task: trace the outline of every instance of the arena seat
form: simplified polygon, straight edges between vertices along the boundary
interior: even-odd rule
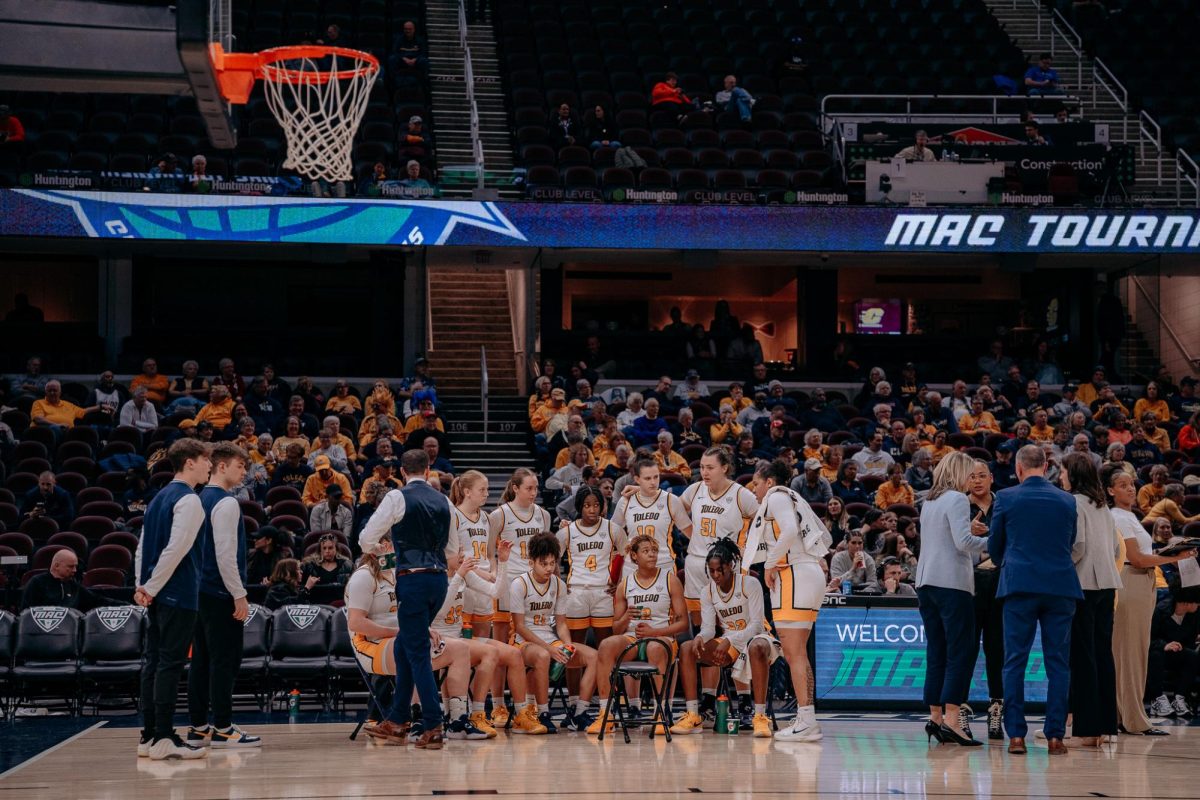
[[[269,658],[267,666],[270,685],[274,688],[294,688],[301,684],[314,687],[324,704],[327,698],[327,680],[329,669],[330,626],[334,610],[326,606],[310,605],[291,605],[276,610],[272,616]]]
[[[272,612],[251,601],[248,616],[243,625],[243,648],[242,659],[239,667],[238,682],[242,684],[253,694],[261,710],[265,708],[263,689],[266,682],[267,664],[269,659]]]
[[[48,540],[50,536],[59,531],[59,525],[53,518],[42,516],[44,517],[31,517],[24,520],[19,527],[20,532],[25,533],[32,537],[35,541],[44,542]]]
[[[273,507],[275,504],[284,500],[290,500],[301,501],[301,493],[293,487],[289,486],[275,486],[268,490],[265,498],[267,507]]]
[[[17,626],[17,620],[12,613],[6,610],[0,610],[0,718],[6,718],[8,714],[11,678]]]
[[[83,488],[76,493],[75,499],[77,508],[81,508],[91,502],[114,502],[114,497],[111,491],[103,487],[97,486]],[[61,485],[62,474],[57,476]]]
[[[89,571],[103,568],[117,570],[127,577],[131,574],[133,566],[133,555],[123,544],[113,544],[100,544],[91,551],[87,562]],[[121,580],[117,585],[124,585],[125,581]]]
[[[116,530],[115,522],[107,517],[90,515],[77,517],[71,524],[71,529],[83,535],[90,542],[99,543],[100,539],[107,534]]]
[[[111,606],[92,609],[84,615],[79,671],[84,693],[127,689],[131,704],[137,706],[142,666],[143,641],[146,625],[146,615],[139,606]]]
[[[89,563],[88,558],[89,544],[87,539],[82,535],[74,531],[61,531],[50,536],[46,543],[48,545],[59,545],[74,551],[79,560],[80,569],[82,570],[84,565]]]
[[[335,698],[344,697],[345,686],[356,684],[359,680],[359,670],[357,658],[351,642],[351,635],[348,628],[347,613],[345,607],[334,611],[331,620],[331,640],[329,652],[329,668],[334,685],[332,693]]]
[[[38,606],[23,610],[18,620],[14,656],[15,661],[12,675],[15,682],[17,697],[28,698],[37,690],[48,690],[46,696],[61,697],[73,712],[79,705],[79,650],[82,613],[74,609],[50,606]]]
[[[103,535],[99,540],[99,546],[97,550],[101,547],[112,545],[119,546],[127,550],[131,556],[135,554],[139,541],[138,536],[127,531],[112,531]]]

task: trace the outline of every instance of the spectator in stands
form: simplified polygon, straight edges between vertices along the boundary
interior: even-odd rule
[[[1195,462],[1200,458],[1200,409],[1192,414],[1187,424],[1181,428],[1177,438],[1177,447]]]
[[[170,387],[170,381],[166,376],[159,373],[156,358],[146,358],[142,364],[142,372],[131,379],[129,391],[134,392],[140,387],[144,386],[147,391],[147,399],[159,408],[164,407],[168,399],[168,391]]]
[[[188,186],[194,191],[207,191],[211,186],[212,177],[207,172],[207,158],[201,154],[197,154],[192,159],[192,173],[187,179]]]
[[[1091,404],[1093,419],[1098,421],[1107,420],[1111,428],[1112,421],[1116,413],[1126,418],[1129,412],[1127,408],[1116,396],[1111,386],[1106,384],[1100,388],[1097,398]]]
[[[101,410],[101,406],[95,405],[84,408],[76,405],[62,398],[61,384],[56,380],[50,380],[45,385],[45,397],[34,402],[30,411],[31,423],[36,426],[47,427],[57,432],[72,427],[88,413]]]
[[[349,47],[349,41],[343,36],[339,25],[335,24],[329,24],[321,38],[317,40],[316,44],[328,46],[343,47]]]
[[[1168,601],[1156,607],[1152,618],[1147,676],[1147,696],[1154,698],[1149,712],[1153,716],[1190,716],[1194,705],[1197,672],[1200,667],[1200,647],[1196,644],[1200,630],[1200,590],[1195,587],[1174,588]],[[1174,698],[1169,700],[1166,691],[1168,687],[1173,690]]]
[[[857,474],[866,477],[886,477],[889,469],[895,462],[889,454],[883,450],[883,444],[885,433],[884,428],[875,428],[868,439],[867,446],[853,455],[851,460],[858,466]]]
[[[20,510],[24,519],[31,519],[45,517],[54,520],[58,525],[60,530],[67,530],[75,512],[73,500],[68,492],[57,485],[57,481],[53,472],[45,471],[38,476],[38,483],[20,498]]]
[[[770,380],[768,376],[768,371],[765,363],[760,360],[752,366],[751,375],[749,379],[744,384],[744,390],[748,395],[753,396],[759,393],[769,393]],[[816,390],[821,391],[823,395],[823,390]]]
[[[1143,522],[1151,522],[1160,518],[1167,518],[1176,526],[1182,526],[1193,522],[1200,521],[1200,514],[1188,516],[1183,513],[1180,507],[1184,500],[1186,490],[1182,484],[1172,483],[1165,486],[1163,499],[1154,504],[1144,517]]]
[[[1098,471],[1103,464],[1103,460],[1100,455],[1090,450],[1091,444],[1090,438],[1087,434],[1081,433],[1074,436],[1071,443],[1071,452],[1082,454],[1092,463],[1094,468]]]
[[[887,468],[887,480],[878,487],[874,499],[874,504],[881,509],[886,509],[892,505],[900,503],[911,505],[915,505],[915,493],[913,488],[904,481],[905,470],[902,464],[894,463]]]
[[[349,477],[350,473],[349,464],[349,456],[341,445],[333,441],[333,431],[328,428],[323,428],[320,432],[312,450],[308,453],[308,463],[315,468],[317,460],[323,458],[327,460],[334,470]]]
[[[725,443],[734,444],[744,430],[737,422],[732,406],[727,403],[722,403],[719,408],[718,422],[710,426],[709,435],[710,442],[714,445]]]
[[[1055,95],[1062,93],[1059,84],[1059,77],[1057,71],[1052,68],[1052,57],[1050,53],[1044,52],[1039,55],[1038,64],[1030,66],[1026,71],[1024,77],[1024,84],[1026,88],[1026,93],[1030,96]]]
[[[340,379],[335,383],[334,390],[325,405],[325,410],[337,414],[347,414],[357,417],[362,417],[362,405],[360,399],[349,392],[349,382],[344,379]]]
[[[675,398],[684,403],[689,403],[710,397],[711,393],[707,385],[700,380],[699,372],[695,369],[689,369],[685,376],[685,381],[676,387]]]
[[[1171,448],[1170,437],[1166,430],[1158,426],[1159,417],[1154,411],[1146,411],[1140,417],[1140,421],[1146,437],[1147,441],[1155,445],[1165,456],[1165,452]]]
[[[1138,470],[1146,466],[1154,464],[1161,464],[1163,458],[1162,453],[1156,445],[1147,440],[1145,430],[1142,425],[1135,423],[1130,429],[1132,438],[1126,447],[1127,460]]]
[[[169,414],[186,409],[197,409],[204,405],[206,399],[210,397],[210,387],[208,381],[199,375],[199,364],[193,360],[187,360],[182,365],[182,375],[171,383],[167,391],[167,396],[170,401],[164,412]]]
[[[219,374],[211,381],[212,385],[224,385],[228,390],[229,396],[236,401],[240,401],[246,394],[246,387],[244,379],[237,371],[234,361],[230,358],[222,358],[218,363]]]
[[[737,113],[740,120],[744,123],[750,122],[752,109],[756,99],[744,89],[737,86],[737,78],[733,75],[726,75],[723,81],[723,89],[717,92],[714,98],[715,105],[722,110]]]
[[[864,537],[862,533],[854,531],[845,538],[846,548],[835,553],[830,564],[830,572],[831,582],[841,583],[849,580],[853,589],[859,589],[874,581],[876,573],[876,566],[874,560],[864,549]]]
[[[305,558],[301,565],[302,581],[310,590],[317,586],[344,587],[354,569],[351,560],[338,552],[339,541],[336,534],[330,533],[319,537],[317,552]],[[341,530],[348,538],[351,525],[352,513],[347,505],[339,505],[339,510],[347,521],[346,528],[330,526],[324,530]],[[316,578],[315,583],[310,582],[312,578]]]
[[[158,428],[158,416],[154,406],[148,399],[149,389],[144,385],[139,385],[133,390],[131,399],[125,402],[121,409],[119,417],[119,425],[124,426],[135,427],[145,434]]]
[[[423,119],[418,115],[412,115],[408,121],[406,131],[400,135],[397,156],[402,159],[421,161],[428,158],[431,153],[431,141],[429,135],[423,128]]]
[[[908,161],[931,162],[937,159],[932,149],[927,146],[929,142],[928,136],[925,130],[918,130],[915,134],[915,141],[913,145],[904,148],[897,153],[895,157],[901,159]]]
[[[1149,475],[1150,482],[1141,487],[1137,493],[1136,506],[1144,516],[1156,504],[1165,497],[1165,491],[1170,472],[1165,465],[1159,464],[1151,468]]]
[[[535,433],[545,436],[549,439],[553,434],[546,435],[552,421],[559,416],[563,417],[563,430],[567,421],[568,409],[565,401],[566,395],[562,389],[556,388],[551,391],[550,402],[537,408],[534,412],[530,420],[531,427]]]
[[[353,522],[353,513],[347,498],[343,494],[342,488],[335,483],[327,488],[325,501],[314,505],[310,513],[310,529],[314,531],[335,530],[341,531],[349,540]],[[336,538],[333,549],[336,555]]]
[[[223,429],[230,424],[233,419],[235,403],[230,394],[229,387],[223,384],[213,384],[210,389],[209,402],[198,411],[194,419],[197,424],[207,421],[215,428]]]
[[[656,448],[654,452],[654,461],[658,465],[660,474],[665,475],[673,474],[678,475],[686,481],[690,481],[692,474],[691,468],[687,461],[678,453],[673,450],[674,438],[668,430],[662,430],[656,436]]]
[[[586,134],[568,103],[562,102],[552,116],[547,125],[550,146],[557,149],[579,143]]]
[[[292,393],[303,398],[306,413],[317,415],[322,413],[326,400],[324,395],[313,383],[309,376],[299,376]]]
[[[158,193],[177,193],[181,191],[184,183],[185,176],[179,165],[178,158],[172,153],[168,152],[161,155],[149,172],[151,177],[148,189]]]
[[[629,433],[627,429],[631,427],[635,420],[645,415],[645,411],[643,407],[643,395],[638,392],[631,392],[626,399],[626,408],[617,415],[617,420],[618,426],[628,437]]]
[[[1029,438],[1036,442],[1049,442],[1055,440],[1055,429],[1048,424],[1048,415],[1045,408],[1037,408],[1032,414],[1033,423],[1029,433]]]
[[[315,473],[306,480],[301,499],[310,510],[315,505],[325,499],[327,487],[334,484],[339,485],[342,489],[344,498],[351,495],[351,489],[348,479],[342,474],[335,470],[329,457],[322,455],[315,458],[312,463]]]
[[[621,148],[622,144],[619,140],[615,125],[609,120],[605,108],[598,104],[585,115],[584,128],[584,140],[589,141],[592,151],[602,147]]]
[[[912,425],[907,429],[907,433],[911,434],[916,436],[922,445],[931,441],[933,436],[937,431],[936,427],[926,422],[926,413],[924,407],[918,405],[913,407],[910,411],[910,417],[912,421]]]
[[[25,141],[25,129],[20,119],[11,113],[9,105],[0,105],[0,146],[7,146],[22,145]]]
[[[828,433],[843,429],[846,421],[838,410],[827,403],[826,392],[822,387],[813,390],[809,406],[803,413],[800,418],[801,425],[807,428],[814,428],[823,432]]]
[[[625,431],[634,447],[653,446],[659,439],[659,435],[664,432],[669,432],[669,426],[665,419],[660,415],[660,405],[657,399],[651,398],[645,402],[644,413],[635,419],[629,429]]]
[[[101,411],[111,416],[115,416],[119,410],[124,400],[122,393],[126,391],[116,383],[114,373],[110,370],[106,370],[98,376],[97,384],[90,390],[86,402],[91,406],[95,406]]]
[[[423,412],[420,419],[421,425],[408,436],[404,443],[404,450],[424,449],[426,440],[431,437],[437,440],[440,449],[447,459],[452,457],[450,442],[444,431],[441,419],[436,416],[436,412],[429,410]],[[547,431],[557,431],[560,425],[565,427],[566,417],[559,416],[554,418]]]
[[[130,604],[92,591],[84,586],[75,578],[78,567],[78,555],[68,547],[54,553],[48,572],[35,576],[26,584],[21,597],[21,609],[42,606],[73,608],[83,612],[98,607]]]
[[[769,383],[768,404],[773,414],[777,408],[782,407],[786,415],[795,416],[798,412],[797,403],[792,399],[784,395],[785,389],[781,381],[773,380]]]
[[[808,457],[804,463],[803,473],[792,480],[789,487],[792,491],[796,492],[809,503],[829,503],[833,493],[830,483],[821,475],[822,461],[815,457]]]
[[[410,159],[407,163],[405,177],[399,181],[400,186],[417,189],[432,189],[433,187],[431,183],[421,176],[421,163],[414,159]]]
[[[429,469],[452,479],[456,470],[450,460],[441,455],[441,448],[440,441],[437,437],[427,435],[422,438],[422,448],[429,460]]]
[[[277,457],[281,459],[285,458],[288,447],[294,444],[301,446],[306,454],[310,449],[310,439],[302,433],[300,419],[295,416],[289,416],[285,423],[284,434],[274,439],[274,449]]]
[[[737,419],[738,423],[746,427],[752,426],[757,420],[770,416],[770,412],[767,408],[768,395],[764,392],[759,392],[754,395],[753,400],[746,405],[738,412]],[[748,400],[748,398],[743,398],[743,400]]]
[[[578,362],[579,369],[585,373],[593,373],[598,377],[603,377],[616,368],[616,362],[612,354],[603,349],[599,336],[593,335],[588,336],[585,342],[585,350]]]
[[[1195,413],[1200,410],[1200,399],[1196,395],[1197,379],[1190,376],[1185,376],[1180,380],[1177,390],[1169,395],[1167,399],[1171,411],[1172,419],[1181,420],[1187,420]]]
[[[269,578],[269,588],[263,603],[264,607],[273,611],[286,606],[298,604],[305,604],[309,602],[309,592],[319,581],[319,576],[311,575],[306,578],[301,575],[300,562],[293,558],[284,558],[279,560]]]
[[[948,455],[956,450],[947,444],[948,434],[943,430],[937,430],[934,435],[932,441],[923,445],[923,449],[927,450],[930,454],[933,466],[936,467],[939,462],[947,455]]]
[[[865,588],[864,593],[879,595],[907,597],[916,597],[915,588],[909,583],[905,582],[908,574],[905,564],[898,558],[889,556],[882,560],[878,568],[878,577],[876,581]]]
[[[1126,472],[1130,477],[1136,481],[1136,471],[1130,463],[1125,459],[1126,453],[1124,442],[1114,441],[1108,445],[1106,451],[1105,466],[1112,464]]]
[[[929,451],[922,448],[913,453],[912,464],[905,473],[905,482],[912,487],[915,493],[923,493],[932,488],[932,458]]]
[[[574,443],[568,447],[566,452],[567,460],[562,466],[556,467],[546,481],[546,486],[549,490],[566,492],[573,501],[575,491],[584,481],[584,470],[589,468],[592,457],[586,446],[581,443]]]
[[[958,433],[959,429],[952,413],[948,408],[943,407],[941,393],[933,391],[928,393],[928,402],[925,411],[929,421],[937,430],[947,433]]]
[[[1049,143],[1042,133],[1040,126],[1037,122],[1030,121],[1025,123],[1024,128],[1024,144],[1031,145],[1046,145]]]
[[[1167,401],[1163,396],[1162,388],[1157,381],[1149,381],[1146,386],[1144,392],[1144,397],[1138,399],[1134,404],[1133,415],[1134,419],[1141,419],[1145,412],[1154,412],[1158,420],[1168,423],[1172,420],[1173,414]]]
[[[22,396],[28,396],[39,398],[44,395],[46,386],[50,378],[42,373],[43,362],[39,356],[31,356],[27,361],[25,374],[14,378],[10,380],[9,402],[13,401]]]
[[[1036,343],[1034,356],[1024,364],[1023,373],[1041,384],[1048,384],[1055,385],[1063,383],[1064,378],[1061,370],[1054,360],[1050,351],[1049,341],[1044,337],[1039,337]]]
[[[750,323],[743,323],[739,334],[731,340],[725,350],[725,359],[736,365],[741,366],[762,363],[763,359],[763,353],[761,345],[757,340],[754,328]]]
[[[396,38],[393,44],[391,66],[393,78],[401,82],[421,81],[425,78],[428,68],[428,56],[424,40],[417,35],[415,22],[408,20],[403,23],[401,35]]]
[[[246,396],[244,401],[250,416],[254,421],[256,429],[260,431],[275,431],[284,425],[286,417],[283,405],[270,394],[270,389],[264,376],[257,376],[252,380],[250,393]]]
[[[1061,419],[1066,419],[1076,412],[1090,413],[1088,406],[1079,399],[1077,395],[1079,387],[1076,382],[1068,382],[1062,385],[1062,399],[1052,407],[1053,415]]]
[[[870,504],[873,498],[869,494],[862,483],[857,479],[859,464],[852,459],[841,462],[838,472],[836,481],[832,484],[833,493],[846,503],[858,502]]]
[[[1012,359],[1005,355],[1003,351],[1004,346],[1001,340],[997,339],[992,342],[989,354],[978,359],[977,363],[980,371],[991,376],[992,380],[997,383],[1003,381],[1013,363]]]
[[[709,336],[702,325],[697,324],[692,327],[692,334],[685,344],[685,354],[689,362],[699,362],[703,364],[709,364],[716,359],[717,352],[715,343]]]
[[[272,486],[289,486],[301,492],[305,489],[307,481],[314,473],[313,469],[309,466],[305,458],[306,447],[294,442],[287,445],[284,451],[284,458],[278,463],[272,476]]]
[[[669,111],[682,115],[699,108],[698,103],[687,96],[679,86],[678,77],[675,72],[668,72],[663,80],[655,84],[652,88],[650,102],[652,111]]]
[[[694,427],[694,412],[689,408],[685,407],[679,411],[675,428],[672,432],[679,447],[681,448],[687,445],[698,445],[707,446],[708,441],[704,432]]]
[[[978,393],[971,400],[969,412],[958,419],[958,424],[961,432],[967,434],[976,436],[980,442],[986,434],[996,434],[1001,433],[1000,425],[992,414],[984,409],[983,397]]]

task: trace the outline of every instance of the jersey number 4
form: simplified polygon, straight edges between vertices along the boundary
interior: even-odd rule
[[[585,567],[592,572],[596,571],[597,567],[597,559],[595,555],[589,555],[585,561]]]

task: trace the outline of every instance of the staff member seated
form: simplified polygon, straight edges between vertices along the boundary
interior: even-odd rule
[[[903,159],[909,161],[931,162],[936,160],[936,156],[932,150],[928,148],[929,139],[925,130],[918,130],[915,134],[915,141],[914,145],[904,148],[896,154],[895,158]]]
[[[129,605],[128,602],[108,598],[83,586],[75,578],[78,565],[78,556],[68,548],[55,553],[48,572],[31,579],[22,592],[21,609],[39,606],[56,606],[86,611],[97,607],[117,605]]]

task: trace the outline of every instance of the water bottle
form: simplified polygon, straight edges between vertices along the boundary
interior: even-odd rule
[[[715,706],[715,721],[712,733],[722,735],[737,735],[740,731],[740,724],[737,715],[730,714],[730,703],[727,696],[723,694],[718,697]]]
[[[300,709],[301,694],[298,688],[294,688],[288,695],[288,709],[289,715],[294,716],[298,714]]]
[[[852,584],[850,580],[843,580],[841,586],[841,593],[848,596],[852,594]]]
[[[945,162],[950,160],[950,152],[947,147],[943,146],[941,154],[940,160]]]
[[[552,661],[549,671],[549,677],[551,681],[558,681],[563,675],[566,669],[566,665],[557,661]],[[564,644],[560,649],[568,658],[572,657],[577,650],[572,644]]]
[[[473,628],[471,623],[464,623],[461,630],[461,638],[466,639],[473,639]]]

